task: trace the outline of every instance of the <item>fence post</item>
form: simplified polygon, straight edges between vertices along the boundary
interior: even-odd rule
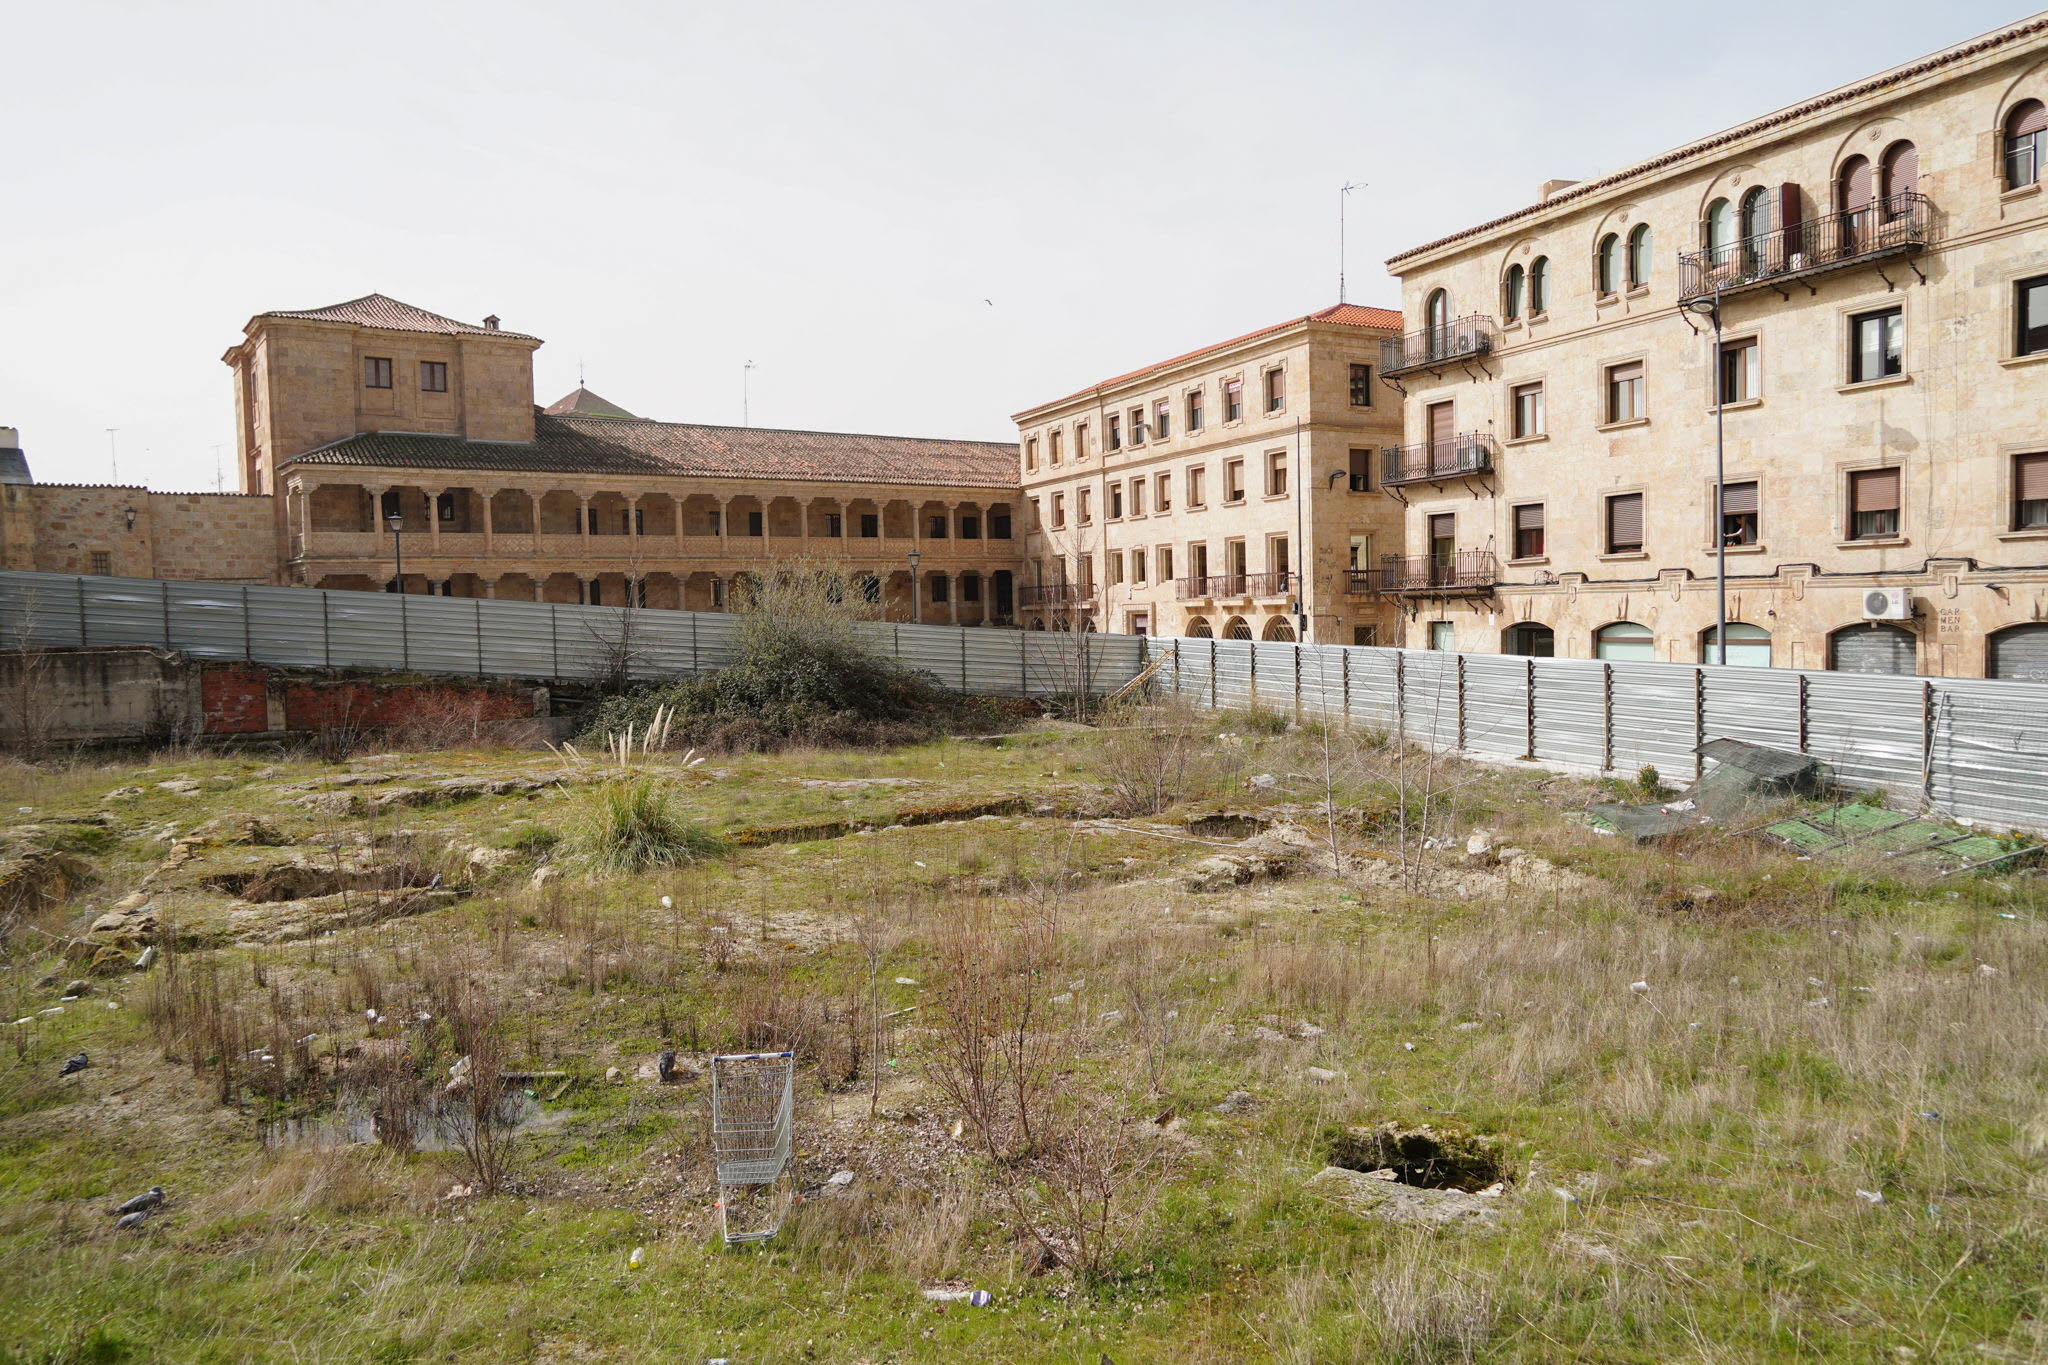
[[[1019,630],[1016,635],[1019,671],[1019,696],[1028,698],[1030,694],[1028,674],[1028,651],[1026,641],[1027,631]]]
[[[1537,712],[1536,693],[1536,672],[1535,659],[1532,655],[1526,662],[1525,701],[1525,751],[1523,758],[1527,761],[1535,761]]]
[[[241,588],[241,611],[243,618],[244,629],[245,661],[254,662],[253,651],[252,622],[251,624],[249,589],[246,585]]]
[[[1614,766],[1614,739],[1613,672],[1612,664],[1603,662],[1602,667],[1603,771],[1611,771]]]
[[[1695,755],[1694,778],[1699,777],[1703,765],[1703,748],[1705,740],[1706,711],[1705,696],[1705,673],[1703,668],[1695,667],[1694,705]]]
[[[1258,678],[1256,644],[1247,640],[1249,679],[1249,695],[1248,706],[1255,711],[1258,705]]]
[[[1218,709],[1219,702],[1218,697],[1217,668],[1218,658],[1216,640],[1212,637],[1209,642],[1210,705],[1212,710]]]
[[[80,649],[87,647],[88,640],[87,619],[87,605],[85,581],[82,575],[74,579],[77,605],[76,612]]]
[[[1174,684],[1173,684],[1174,696],[1178,699],[1181,695],[1182,686],[1181,641],[1177,636],[1172,645],[1173,652],[1172,659]]]
[[[1350,657],[1348,648],[1340,650],[1342,686],[1342,716],[1348,726],[1351,716]]]
[[[1297,725],[1301,724],[1305,711],[1302,684],[1302,646],[1297,642],[1293,649],[1293,665],[1294,679],[1293,683],[1294,719]]]
[[[1394,657],[1394,667],[1396,738],[1404,741],[1407,736],[1407,702],[1405,684],[1405,654],[1397,651]]]
[[[410,666],[409,655],[409,628],[406,595],[403,591],[402,579],[397,584],[398,590],[397,594],[400,618],[401,634],[402,668],[409,671]]]
[[[173,649],[171,623],[169,582],[164,581],[160,583],[161,593],[161,604],[164,648],[167,652]]]
[[[692,612],[690,616],[692,656],[691,670],[693,675],[702,671],[699,635],[700,613]]]
[[[321,618],[323,641],[323,667],[332,669],[331,628],[330,611],[331,605],[330,594],[326,589],[318,590],[321,606]]]
[[[1932,806],[1934,789],[1935,697],[1932,681],[1923,681],[1921,690],[1922,768],[1922,793],[1924,805]]]
[[[485,676],[481,603],[482,598],[474,599],[475,636],[477,664],[477,673],[480,678]]]
[[[1807,754],[1809,750],[1809,692],[1810,680],[1808,675],[1802,672],[1798,676],[1797,711],[1797,749],[1802,754]]]
[[[552,677],[556,681],[560,681],[562,677],[559,644],[559,632],[558,609],[555,604],[549,603],[549,611]]]
[[[1462,752],[1466,747],[1466,657],[1461,653],[1454,656],[1456,669],[1456,748]]]

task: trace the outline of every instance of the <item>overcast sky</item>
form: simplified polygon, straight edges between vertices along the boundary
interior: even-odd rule
[[[377,291],[469,321],[491,313],[548,341],[535,357],[540,402],[578,382],[646,417],[737,424],[749,358],[754,424],[1013,440],[1008,414],[1106,376],[1335,301],[1337,186],[1355,180],[1349,254],[1351,301],[1398,305],[1382,263],[1391,253],[1530,202],[1544,178],[1584,178],[2025,16],[2001,0],[1864,0],[1850,24],[1840,3],[1696,6],[1479,0],[1297,2],[755,3],[103,3],[11,7],[0,113],[6,149],[0,260],[0,425],[18,425],[38,479],[105,482],[114,426],[122,481],[212,489],[221,446],[232,486],[233,421],[224,352],[253,312],[319,306]]]

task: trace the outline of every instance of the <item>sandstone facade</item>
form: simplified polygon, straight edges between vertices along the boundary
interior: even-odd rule
[[[277,581],[273,530],[276,514],[270,497],[193,493],[155,493],[141,486],[0,483],[0,567],[15,570],[265,584]]]

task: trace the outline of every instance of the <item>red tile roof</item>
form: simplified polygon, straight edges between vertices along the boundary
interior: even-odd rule
[[[1542,212],[1636,179],[1759,133],[1905,82],[2019,40],[2048,31],[2048,16],[2038,16],[1992,32],[1916,61],[1839,88],[1615,172],[1574,185],[1542,201],[1389,257],[1387,267],[1398,275],[1402,263],[1429,252],[1480,236]]]
[[[1015,414],[1016,420],[1045,408],[1067,403],[1101,389],[1108,388],[1279,332],[1308,323],[1322,323],[1380,329],[1398,333],[1402,325],[1402,315],[1399,310],[1370,306],[1339,303],[1302,317],[1296,317],[1101,381],[1058,399],[1032,406]]]
[[[257,315],[266,318],[283,318],[346,323],[385,329],[451,335],[480,335],[539,341],[536,337],[455,320],[402,302],[381,294],[374,294],[324,307],[304,310],[274,310]]]
[[[391,432],[359,434],[289,459],[285,464],[422,468],[500,472],[771,479],[964,487],[1015,490],[1019,481],[1017,446],[1010,443],[714,426],[537,412],[534,443],[475,442],[452,436]]]
[[[575,415],[637,420],[634,414],[579,385],[577,389],[545,407],[544,411],[553,415]]]

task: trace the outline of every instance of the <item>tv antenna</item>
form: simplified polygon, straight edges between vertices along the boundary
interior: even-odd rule
[[[1349,194],[1354,191],[1369,188],[1367,182],[1352,182],[1340,187],[1339,242],[1339,304],[1346,303],[1346,220]]]
[[[742,375],[743,385],[743,426],[750,426],[750,373],[757,365],[750,359],[744,362]]]
[[[106,429],[109,439],[110,479],[110,483],[118,484],[118,467],[116,443],[116,433],[119,427],[111,427]]]

